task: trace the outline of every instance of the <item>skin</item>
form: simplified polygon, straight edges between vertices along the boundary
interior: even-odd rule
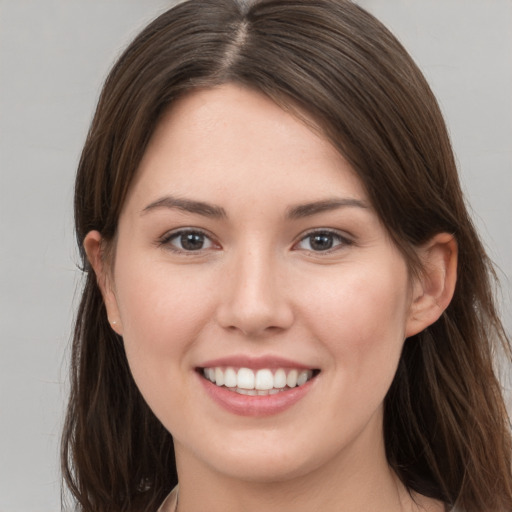
[[[411,280],[406,263],[371,206],[361,182],[344,158],[320,135],[259,93],[229,83],[218,88],[195,91],[177,102],[160,123],[149,144],[121,213],[114,261],[103,260],[100,233],[90,232],[84,245],[98,277],[113,328],[122,335],[133,376],[150,407],[174,437],[180,485],[180,511],[221,510],[312,511],[352,511],[443,510],[442,505],[424,497],[409,495],[387,465],[382,434],[383,400],[392,381],[405,340],[436,320],[450,301],[455,284],[456,246],[451,236],[441,233],[418,251],[427,270],[420,280]],[[285,411],[266,417],[239,416],[221,407],[207,395],[195,369],[207,360],[237,355],[286,357],[320,371],[303,398]],[[223,210],[221,217],[185,210],[160,201],[167,197],[205,202]],[[299,205],[344,198],[353,203],[290,219],[289,212]],[[206,235],[202,249],[184,251],[175,232],[189,227]],[[323,251],[312,245],[311,231],[321,231],[333,247]]]

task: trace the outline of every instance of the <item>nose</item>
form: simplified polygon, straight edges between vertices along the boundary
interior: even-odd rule
[[[269,252],[249,250],[242,254],[233,257],[231,262],[225,269],[222,298],[217,310],[217,321],[223,328],[241,333],[246,337],[257,338],[288,329],[294,321],[293,309],[287,293],[285,271],[277,260]]]

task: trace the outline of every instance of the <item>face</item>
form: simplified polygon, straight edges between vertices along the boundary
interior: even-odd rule
[[[392,381],[409,327],[412,290],[405,261],[388,236],[354,171],[329,143],[310,128],[259,93],[229,84],[217,88],[197,91],[178,101],[162,120],[147,149],[121,215],[115,257],[103,289],[109,315],[123,339],[133,376],[148,404],[175,439],[178,465],[191,461],[209,471],[234,477],[264,481],[303,475],[329,465],[373,457],[382,447],[382,402]]]

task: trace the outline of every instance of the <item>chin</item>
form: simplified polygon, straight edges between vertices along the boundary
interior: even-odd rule
[[[332,446],[329,450],[317,445],[315,450],[313,450],[315,443],[305,440],[290,443],[290,435],[288,434],[285,439],[276,440],[272,434],[259,431],[255,439],[250,436],[233,436],[237,439],[225,439],[223,443],[214,442],[199,452],[195,451],[195,459],[202,467],[206,466],[219,475],[235,480],[265,484],[284,482],[304,477],[313,472],[328,462],[333,456]]]
[[[245,460],[235,459],[226,460],[224,464],[218,464],[216,470],[231,478],[253,483],[267,484],[284,482],[307,476],[315,467],[311,462],[292,460],[275,455],[263,456],[259,454],[250,458],[246,456]]]

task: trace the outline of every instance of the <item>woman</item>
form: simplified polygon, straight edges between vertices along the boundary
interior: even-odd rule
[[[493,271],[466,211],[444,122],[427,83],[404,49],[378,21],[353,3],[339,0],[234,2],[196,0],[178,5],[150,24],[122,55],[106,81],[79,166],[75,199],[76,228],[87,277],[75,330],[71,394],[63,442],[63,464],[66,481],[82,510],[200,511],[233,510],[339,510],[499,512],[512,509],[511,443],[507,416],[491,357],[498,346],[510,354],[508,341],[495,310],[492,292]]]

